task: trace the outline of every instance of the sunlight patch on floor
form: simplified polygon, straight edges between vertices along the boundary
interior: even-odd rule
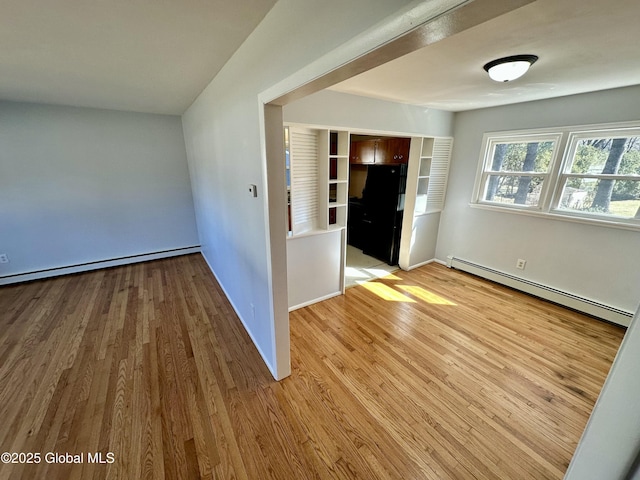
[[[397,288],[401,289],[414,296],[430,304],[445,305],[449,305],[456,306],[456,303],[450,301],[438,295],[423,288],[423,287],[407,285],[397,285]]]
[[[367,283],[362,283],[362,287],[366,288],[366,289],[375,294],[384,300],[389,301],[411,303],[416,303],[416,301],[400,292],[384,284],[377,282],[365,282]]]

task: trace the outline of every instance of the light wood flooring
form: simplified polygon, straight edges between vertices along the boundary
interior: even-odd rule
[[[0,288],[0,452],[41,453],[40,464],[0,464],[0,479],[297,479],[561,479],[571,457],[623,335],[624,330],[436,264],[349,289],[345,295],[291,313],[292,376],[275,383],[200,255],[191,255]],[[46,463],[47,452],[84,454],[83,464]],[[88,463],[87,453],[114,453],[114,464]]]

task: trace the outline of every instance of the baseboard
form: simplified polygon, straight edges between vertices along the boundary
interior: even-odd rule
[[[219,278],[216,273],[204,252],[201,253],[210,270],[235,313],[241,322],[244,328],[265,364],[271,373],[274,379],[278,379],[275,369],[272,366],[268,358],[263,352],[244,319],[239,310],[228,293],[224,285]]]
[[[446,265],[451,268],[458,269],[535,296],[583,313],[623,326],[628,327],[634,313],[623,310],[570,293],[497,270],[452,256],[448,256]]]
[[[288,311],[291,312],[298,309],[332,298],[343,294],[342,291],[337,291],[321,297],[293,306],[289,307]]]
[[[410,266],[405,270],[408,271],[427,265],[431,263],[441,263],[440,261],[434,258],[434,259],[427,260]]]
[[[200,246],[193,246],[180,248],[122,257],[115,258],[61,267],[52,268],[22,273],[3,276],[0,277],[0,285],[6,285],[48,278],[70,274],[135,263],[171,257],[200,252]]]

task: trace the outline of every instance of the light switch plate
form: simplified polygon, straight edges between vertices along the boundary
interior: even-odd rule
[[[257,197],[257,186],[253,184],[249,184],[249,195],[254,198]]]

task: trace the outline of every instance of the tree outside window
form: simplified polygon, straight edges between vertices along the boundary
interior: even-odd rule
[[[550,169],[554,152],[556,141],[546,138],[532,138],[527,140],[505,141],[498,139],[490,143],[490,156],[484,171],[485,181],[485,187],[481,197],[483,201],[509,205],[517,205],[525,207],[539,207],[541,197]]]
[[[559,208],[565,210],[624,218],[638,218],[640,210],[640,136],[619,136],[582,138],[576,135],[570,148],[574,155],[563,176],[564,182],[563,193]]]

